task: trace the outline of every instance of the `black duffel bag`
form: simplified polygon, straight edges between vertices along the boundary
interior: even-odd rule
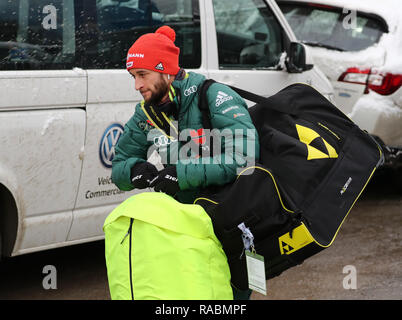
[[[333,242],[343,222],[378,167],[383,161],[383,154],[381,148],[367,132],[363,131],[315,89],[307,85],[299,83],[287,87],[271,97],[267,98],[236,88],[231,87],[244,98],[258,103],[248,109],[259,136],[260,148],[259,163],[245,169],[238,177],[234,183],[221,188],[219,192],[206,191],[194,202],[204,207],[211,217],[216,235],[221,242],[228,259],[231,272],[233,285],[240,289],[247,289],[248,285],[243,237],[248,236],[239,229],[246,227],[253,238],[254,251],[265,258],[266,279],[272,278],[291,267],[301,263],[307,258],[330,246]],[[207,88],[213,84],[214,80],[206,80],[200,91],[199,106],[203,115],[203,125],[205,129],[212,129],[205,97]]]

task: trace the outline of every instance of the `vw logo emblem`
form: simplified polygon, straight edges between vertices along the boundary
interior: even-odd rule
[[[100,159],[103,165],[107,168],[112,168],[112,161],[114,157],[115,153],[115,146],[124,130],[121,124],[116,123],[109,126],[105,131],[100,142],[99,153]]]

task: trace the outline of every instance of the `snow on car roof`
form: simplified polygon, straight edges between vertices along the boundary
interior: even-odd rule
[[[384,34],[380,40],[379,43],[362,51],[356,52],[335,53],[331,50],[320,48],[313,48],[313,50],[321,52],[321,57],[330,56],[334,54],[341,54],[345,60],[345,64],[348,61],[360,61],[360,67],[368,66],[373,64],[379,67],[379,71],[386,72],[390,72],[402,74],[402,61],[401,57],[402,47],[402,11],[401,0],[383,0],[380,2],[373,0],[285,0],[290,1],[311,3],[324,4],[352,10],[353,9],[367,13],[375,14],[380,16],[387,22],[389,30],[389,34]],[[385,52],[386,59],[381,64],[379,61],[382,55],[381,51]],[[342,68],[342,62],[340,65],[332,66],[333,69],[337,69]]]
[[[354,9],[368,13],[376,14],[384,18],[388,25],[391,31],[395,28],[398,20],[402,20],[402,6],[400,6],[401,2],[400,0],[382,0],[381,2],[373,0],[288,0],[291,1],[305,2],[310,3],[325,4],[342,8],[345,8],[350,10]]]

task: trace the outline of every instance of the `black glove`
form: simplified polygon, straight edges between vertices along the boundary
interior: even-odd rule
[[[150,181],[155,178],[158,174],[158,171],[156,167],[150,163],[146,161],[146,162],[139,163],[133,166],[131,170],[131,182],[133,187],[139,189],[143,189],[149,187],[150,187]]]
[[[150,187],[153,187],[155,191],[159,192],[163,192],[169,195],[173,196],[180,190],[177,177],[176,167],[174,166],[169,166],[159,172],[158,176],[151,182]]]

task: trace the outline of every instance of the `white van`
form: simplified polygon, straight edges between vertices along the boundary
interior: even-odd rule
[[[249,0],[16,0],[0,2],[0,246],[3,256],[13,256],[68,245],[103,239],[102,226],[105,218],[118,204],[136,192],[121,192],[111,181],[111,163],[116,143],[141,96],[134,89],[134,83],[125,68],[126,51],[139,36],[165,24],[174,28],[177,34],[176,45],[181,48],[180,66],[203,74],[216,80],[268,96],[295,82],[304,82],[312,85],[329,98],[333,89],[323,74],[314,67],[303,45],[296,43],[294,35],[274,1]]]

